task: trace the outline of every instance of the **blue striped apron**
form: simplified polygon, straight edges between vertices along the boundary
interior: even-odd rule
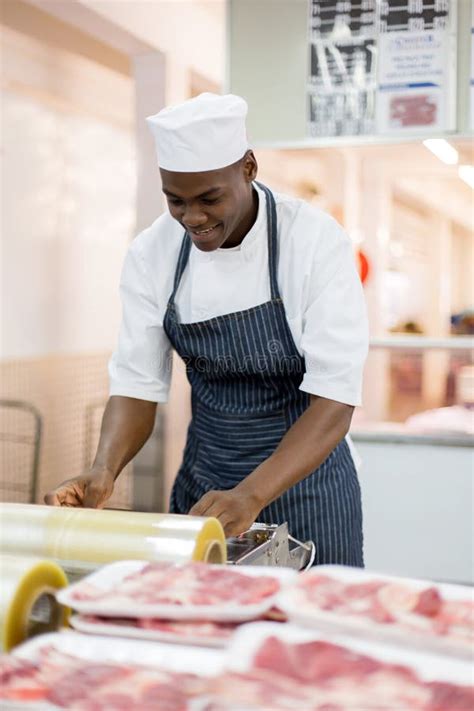
[[[273,453],[287,431],[310,404],[310,395],[298,389],[305,370],[304,361],[295,344],[287,320],[277,281],[277,220],[275,203],[272,192],[261,185],[266,197],[269,272],[271,300],[255,307],[194,323],[180,323],[176,311],[175,296],[193,244],[188,234],[184,235],[176,270],[173,289],[164,318],[164,328],[171,343],[185,363],[192,394],[192,415],[182,462],[171,495],[170,512],[185,513],[209,490],[233,488]],[[360,489],[354,464],[346,441],[342,440],[319,468],[262,510],[257,520],[269,524],[288,522],[290,534],[301,540],[313,540],[316,545],[316,563],[363,566],[362,517]]]

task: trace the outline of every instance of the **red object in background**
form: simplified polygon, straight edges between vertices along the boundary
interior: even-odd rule
[[[395,127],[402,127],[431,125],[435,123],[437,119],[437,106],[432,96],[426,95],[417,95],[413,96],[407,95],[400,95],[392,98],[390,102],[390,126]]]
[[[370,266],[369,261],[367,257],[363,251],[359,249],[356,253],[357,265],[360,278],[364,285],[370,273]]]

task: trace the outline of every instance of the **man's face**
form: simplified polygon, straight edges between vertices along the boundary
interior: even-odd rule
[[[195,246],[202,251],[213,251],[223,246],[235,246],[241,242],[246,233],[245,227],[252,209],[252,182],[256,176],[257,166],[253,155],[250,150],[243,159],[232,165],[221,169],[196,173],[182,173],[160,169],[163,191],[166,197],[170,213],[188,232]]]

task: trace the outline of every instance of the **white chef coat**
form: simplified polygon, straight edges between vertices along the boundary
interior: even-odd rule
[[[300,387],[303,391],[351,405],[361,405],[362,371],[368,348],[368,326],[362,286],[357,272],[350,240],[339,224],[325,212],[299,199],[274,193],[278,223],[278,284],[295,344],[305,360],[305,373]],[[172,287],[184,229],[166,212],[135,238],[130,247],[124,263],[120,286],[123,314],[118,344],[109,364],[110,394],[158,402],[167,402],[171,375],[171,346],[163,328],[163,320]],[[255,224],[238,247],[202,252],[193,245],[175,300],[179,319],[184,323],[204,321],[213,317],[249,308],[270,301],[265,195],[256,185],[259,199],[258,215]]]

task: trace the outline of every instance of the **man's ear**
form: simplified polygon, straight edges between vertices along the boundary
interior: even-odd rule
[[[253,182],[257,175],[258,170],[258,166],[257,161],[254,154],[252,150],[248,150],[242,159],[244,175],[246,182]]]

